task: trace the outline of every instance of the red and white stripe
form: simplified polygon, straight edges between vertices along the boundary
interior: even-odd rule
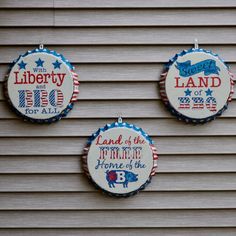
[[[26,103],[27,103],[26,107],[32,107],[33,104],[32,93],[30,90],[26,90]]]
[[[46,107],[48,104],[48,99],[46,99],[48,95],[48,92],[45,90],[41,90],[41,101],[42,107]]]
[[[206,106],[209,110],[213,112],[217,111],[216,108],[216,104],[206,104]]]
[[[71,71],[73,78],[73,82],[74,88],[71,100],[71,102],[73,102],[77,101],[79,92],[79,85],[78,76],[75,72]]]
[[[63,104],[64,97],[62,92],[58,90],[57,91],[57,105],[60,106]]]
[[[153,157],[153,167],[151,171],[151,174],[149,175],[154,176],[156,173],[157,165],[158,155],[157,150],[153,144],[150,145],[152,151]]]
[[[181,106],[177,107],[180,109],[190,109],[190,104],[183,104],[185,103],[179,105]]]
[[[232,101],[232,97],[234,93],[234,80],[233,82],[234,77],[233,73],[231,73],[230,71],[228,72],[230,76],[231,87],[229,96],[227,101],[229,102]]]
[[[204,104],[200,103],[202,104],[197,104],[195,102],[192,108],[193,109],[204,109]]]

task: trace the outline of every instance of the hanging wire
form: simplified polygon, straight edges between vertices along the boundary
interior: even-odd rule
[[[44,45],[42,44],[40,44],[39,47],[39,49],[43,50],[44,49]]]
[[[118,118],[118,123],[122,123],[123,121],[122,122],[122,117],[120,115]]]
[[[194,40],[194,47],[195,49],[199,49],[198,39],[196,37]]]

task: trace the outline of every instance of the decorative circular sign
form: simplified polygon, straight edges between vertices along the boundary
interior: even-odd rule
[[[99,129],[96,133],[91,136],[85,149],[85,154],[83,158],[85,172],[94,183],[105,192],[111,195],[119,197],[125,197],[133,195],[146,186],[150,181],[152,176],[155,175],[155,171],[157,166],[156,162],[158,158],[157,152],[150,137],[141,129],[133,125],[120,122],[106,125],[104,128]]]
[[[77,74],[72,70],[74,69],[70,63],[61,55],[53,51],[50,51],[46,49],[36,49],[32,51],[29,51],[14,61],[9,73],[6,83],[7,87],[7,96],[16,113],[33,122],[44,123],[57,121],[67,114],[73,108],[73,102],[77,100],[79,82]]]
[[[178,118],[187,122],[202,123],[212,120],[217,116],[221,115],[224,110],[227,109],[228,103],[231,99],[233,92],[233,77],[225,63],[216,55],[202,49],[189,49],[191,50],[180,52],[182,53],[176,55],[167,65],[167,70],[162,75],[160,83],[160,91],[162,99],[171,112],[178,117]]]

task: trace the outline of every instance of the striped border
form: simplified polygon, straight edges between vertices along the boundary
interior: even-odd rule
[[[28,51],[24,54],[19,56],[17,59],[12,62],[9,68],[7,75],[5,76],[6,80],[3,87],[4,87],[4,94],[12,109],[17,115],[23,117],[24,121],[29,121],[33,123],[38,123],[42,124],[47,123],[52,123],[58,121],[62,118],[66,116],[70,110],[72,110],[74,101],[77,101],[79,92],[79,82],[78,75],[74,72],[75,69],[70,63],[63,55],[56,52],[52,50],[44,49],[40,49],[38,48],[31,51]],[[70,70],[72,76],[73,82],[73,91],[72,96],[70,100],[70,102],[64,110],[59,114],[55,116],[48,119],[35,119],[24,115],[14,107],[9,97],[7,83],[9,76],[11,70],[16,63],[23,58],[31,54],[37,53],[41,53],[43,52],[44,53],[53,55],[59,58],[67,65]]]
[[[161,74],[161,77],[159,82],[160,94],[162,100],[165,105],[172,115],[176,116],[178,120],[181,120],[187,122],[185,123],[203,124],[207,122],[211,121],[215,119],[223,113],[228,107],[229,102],[232,101],[232,97],[234,93],[234,82],[233,80],[234,76],[229,70],[229,66],[225,64],[225,62],[216,54],[215,54],[208,50],[191,48],[193,49],[191,49],[182,51],[181,53],[175,55],[166,65],[165,71]],[[170,103],[167,96],[165,86],[166,79],[170,66],[175,63],[179,56],[180,57],[189,53],[193,53],[194,52],[204,52],[214,56],[218,59],[225,65],[228,70],[228,71],[230,78],[230,91],[229,96],[226,103],[221,110],[218,111],[215,115],[211,116],[201,119],[196,119],[188,117],[182,114],[175,109]]]
[[[87,176],[92,184],[94,184],[96,188],[109,195],[109,196],[118,197],[127,197],[132,196],[136,194],[141,190],[145,189],[145,188],[151,181],[152,177],[156,174],[157,166],[158,154],[157,150],[148,134],[146,133],[140,128],[132,124],[125,123],[121,122],[115,122],[111,124],[107,124],[104,128],[99,128],[97,132],[96,132],[90,136],[84,149],[84,152],[82,158],[82,167],[84,171],[84,172]],[[122,194],[113,193],[106,190],[97,185],[93,180],[89,172],[87,162],[88,155],[90,147],[92,143],[101,132],[104,132],[110,129],[116,128],[120,128],[123,127],[128,128],[137,132],[141,134],[149,144],[152,151],[153,162],[153,166],[149,177],[145,183],[138,188],[138,189],[128,193]]]

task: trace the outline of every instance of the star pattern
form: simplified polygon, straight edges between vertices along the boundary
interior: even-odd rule
[[[54,67],[54,69],[58,69],[56,68],[60,69],[60,67],[62,63],[61,63],[57,60],[53,63],[52,63]]]
[[[188,89],[183,92],[185,92],[185,96],[191,96],[192,91]]]
[[[19,70],[23,69],[27,69],[26,68],[27,63],[26,63],[22,60],[19,64],[18,62]]]
[[[207,97],[208,96],[212,96],[212,93],[214,91],[209,88],[205,91]]]
[[[43,67],[43,63],[46,61],[44,61],[39,58],[37,61],[35,61],[37,67]]]

